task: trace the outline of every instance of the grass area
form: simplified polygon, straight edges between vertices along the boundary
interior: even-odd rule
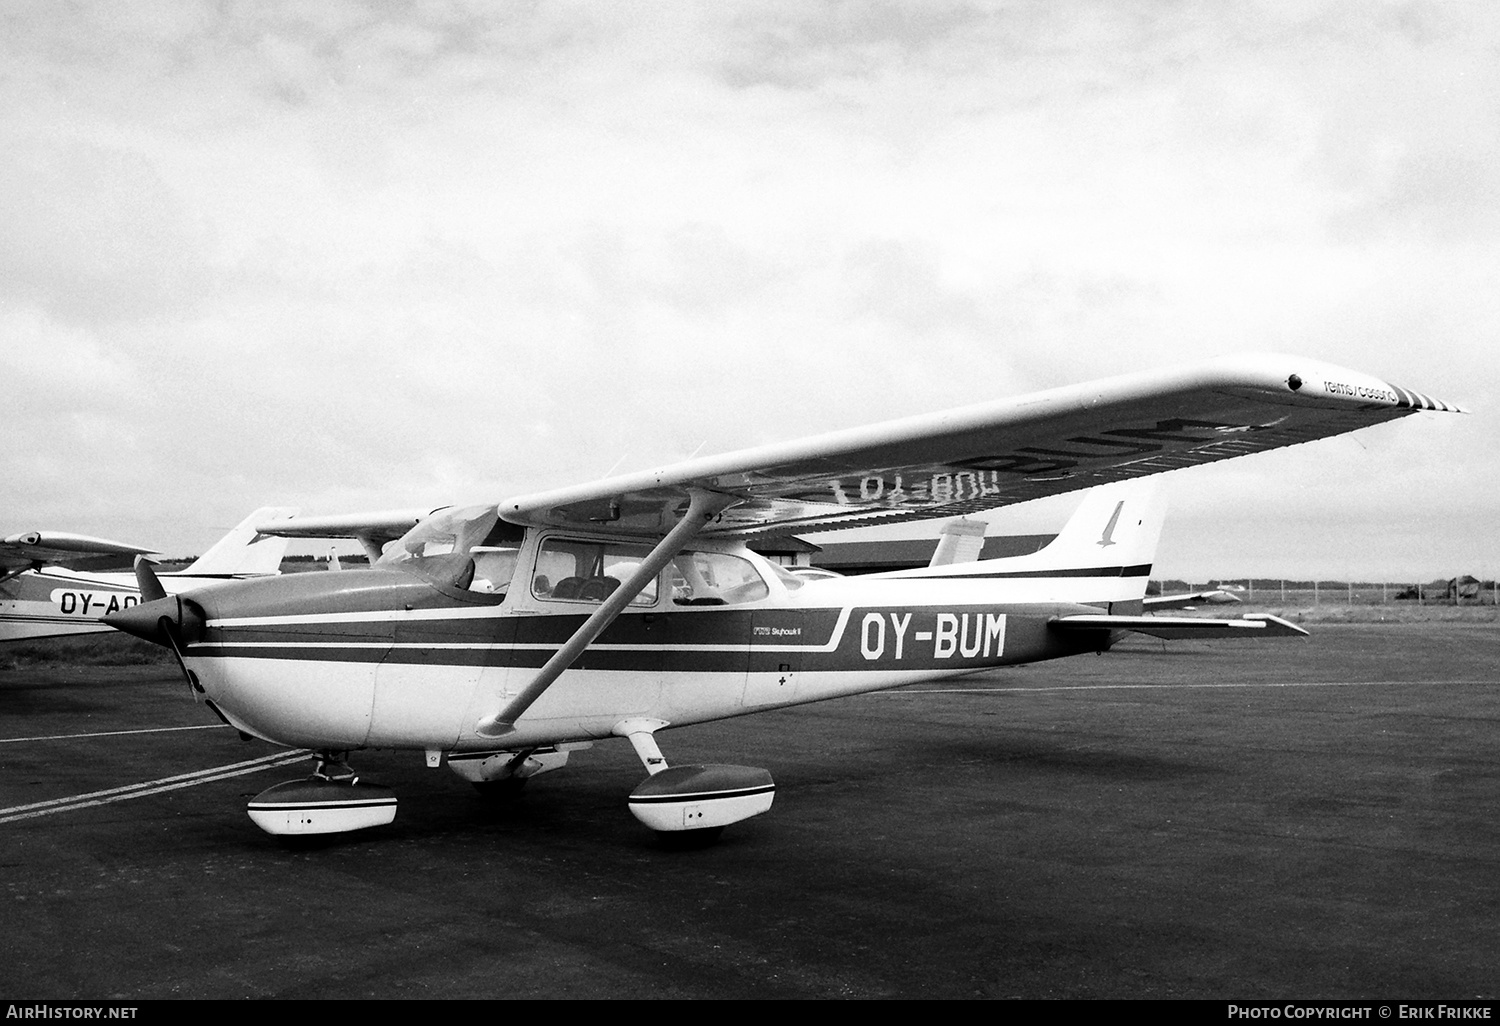
[[[1200,611],[1230,617],[1249,612],[1271,613],[1294,622],[1319,623],[1492,623],[1500,621],[1500,609],[1493,605],[1449,605],[1404,603],[1381,605],[1330,603],[1315,605],[1286,605],[1247,603],[1241,605],[1200,607]]]
[[[175,662],[168,650],[133,637],[113,631],[106,633],[18,642],[0,646],[0,671],[57,664],[102,666],[164,664]]]

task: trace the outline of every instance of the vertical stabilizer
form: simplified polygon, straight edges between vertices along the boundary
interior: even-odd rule
[[[972,579],[987,581],[995,601],[1068,602],[1100,606],[1113,613],[1132,614],[1140,613],[1166,512],[1165,498],[1150,481],[1136,480],[1092,488],[1061,531],[1046,547],[1029,554],[890,573],[889,578]]]
[[[978,560],[982,552],[987,525],[984,521],[964,518],[950,522],[944,527],[937,547],[929,563],[933,567]]]
[[[1038,567],[1069,570],[1098,567],[1149,568],[1154,561],[1166,511],[1165,497],[1154,482],[1137,480],[1092,488],[1058,536],[1035,554],[1017,558],[1035,561]]]
[[[269,507],[257,510],[180,573],[184,575],[216,576],[221,575],[276,574],[291,539],[259,534],[254,526],[270,521],[288,519],[296,515],[298,508]]]

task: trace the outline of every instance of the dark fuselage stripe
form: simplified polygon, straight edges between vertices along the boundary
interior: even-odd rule
[[[901,578],[901,580],[972,580],[1061,578],[1129,578],[1148,577],[1152,568],[1152,563],[1131,566],[1036,570],[1032,571],[1002,571],[952,575],[954,574],[913,575]]]
[[[1048,603],[906,607],[878,606],[809,610],[758,610],[752,615],[712,616],[684,613],[652,620],[640,616],[616,622],[572,664],[575,669],[648,673],[748,673],[875,668],[876,662],[904,668],[998,665],[1015,660],[1016,642],[1034,658],[1070,654],[1089,639],[1067,638],[1045,628],[1048,621],[1065,614],[1099,614],[1109,603],[1085,605]],[[386,637],[380,637],[365,623],[359,633],[347,633],[348,624],[328,624],[329,634],[258,624],[243,627],[210,625],[207,639],[189,644],[186,655],[197,658],[343,662],[368,666],[538,668],[551,658],[577,625],[575,617],[517,617],[486,620],[385,622]]]

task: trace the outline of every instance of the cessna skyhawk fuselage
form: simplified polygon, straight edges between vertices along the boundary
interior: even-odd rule
[[[1454,409],[1363,375],[1291,357],[1254,357],[1172,373],[1140,375],[684,464],[484,506],[438,512],[411,530],[369,570],[299,575],[216,586],[149,602],[110,617],[110,624],[174,647],[197,694],[243,733],[318,752],[319,770],[311,780],[270,789],[251,803],[252,818],[271,833],[329,832],[385,823],[395,814],[394,796],[354,778],[341,761],[350,750],[371,747],[418,749],[478,784],[514,783],[565,763],[569,751],[608,737],[629,737],[650,775],[629,798],[637,818],[660,831],[713,830],[770,808],[774,786],[765,770],[727,766],[668,767],[653,737],[660,729],[1103,649],[1128,631],[1162,636],[1291,636],[1305,632],[1271,616],[1213,620],[1142,615],[1142,602],[1162,520],[1160,506],[1139,477],[1333,434],[1423,409]],[[1093,489],[1060,536],[1036,554],[854,578],[807,581],[749,551],[746,540],[771,531],[805,531],[872,521],[953,516],[1080,488]]]

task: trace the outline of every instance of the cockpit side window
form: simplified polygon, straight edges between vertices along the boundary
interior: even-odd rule
[[[516,570],[520,553],[519,547],[482,545],[474,547],[471,553],[475,566],[473,578],[469,586],[469,590],[482,593],[505,593],[510,586]]]
[[[550,538],[540,548],[532,584],[533,594],[538,598],[567,601],[599,603],[633,575],[650,551],[649,546]],[[649,606],[657,602],[658,582],[653,579],[631,602],[631,606]]]

